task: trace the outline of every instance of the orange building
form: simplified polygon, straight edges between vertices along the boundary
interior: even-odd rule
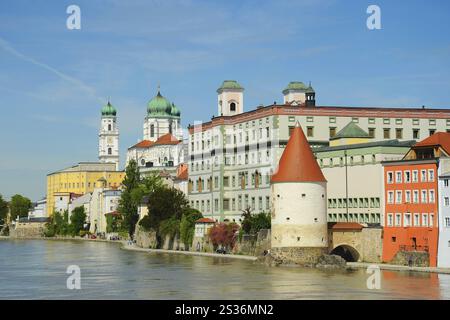
[[[438,176],[439,156],[449,156],[450,146],[450,133],[438,132],[413,146],[401,161],[389,161],[383,162],[384,172],[385,200],[385,213],[382,261],[388,263],[392,261],[398,253],[425,252],[429,254],[429,266],[436,267],[437,263],[438,237]]]

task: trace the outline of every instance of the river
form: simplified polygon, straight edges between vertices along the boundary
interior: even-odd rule
[[[0,299],[220,299],[406,299],[450,299],[450,275],[407,272],[381,271],[381,289],[368,289],[366,283],[369,276],[363,269],[351,271],[325,271],[305,268],[283,267],[269,267],[248,261],[220,258],[153,253],[146,253],[121,250],[119,244],[100,242],[77,241],[19,240],[1,240],[0,245]],[[81,272],[81,290],[68,290],[66,283],[69,276],[66,272],[68,265],[79,265]]]

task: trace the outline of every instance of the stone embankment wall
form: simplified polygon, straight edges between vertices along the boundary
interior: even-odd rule
[[[429,267],[429,256],[428,252],[410,251],[399,251],[389,263],[392,264],[408,266],[411,262],[411,266],[416,267]]]
[[[10,233],[10,237],[13,238],[36,238],[43,237],[46,223],[40,222],[29,222],[25,223],[16,223],[15,227],[11,226],[9,231]]]
[[[232,253],[247,255],[258,256],[262,256],[266,252],[270,251],[271,247],[271,229],[261,229],[256,236],[247,235],[243,235],[241,241],[237,243]]]

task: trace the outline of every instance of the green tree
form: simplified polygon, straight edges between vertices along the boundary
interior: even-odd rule
[[[201,213],[197,210],[189,207],[183,209],[183,213],[180,224],[180,237],[181,241],[185,244],[185,250],[189,250],[189,248],[192,243],[194,235],[195,229],[195,221],[203,217]]]
[[[174,221],[180,221],[184,210],[187,207],[188,203],[183,193],[179,190],[162,186],[163,187],[156,188],[149,196],[148,204],[149,218],[149,226],[156,231],[157,235],[158,246],[160,246],[162,242],[162,237],[168,229],[173,230],[175,224]],[[163,221],[165,221],[163,225]]]
[[[136,196],[136,189],[138,189],[140,184],[139,175],[139,169],[135,160],[130,160],[126,168],[126,175],[123,181],[124,189],[121,195],[121,199],[119,200],[119,204],[118,211],[122,214],[123,218],[123,224],[128,233],[131,238],[135,230],[135,226],[139,218],[138,207],[140,200],[140,198],[138,202],[138,196]]]
[[[0,225],[2,225],[6,224],[7,217],[8,211],[8,204],[3,198],[1,194],[0,195]]]
[[[11,198],[10,204],[11,220],[15,220],[17,216],[20,217],[25,217],[29,214],[28,213],[32,206],[32,204],[31,200],[21,195],[17,194]]]
[[[86,213],[84,207],[85,206],[79,206],[74,209],[70,217],[70,230],[71,235],[75,236],[80,234],[80,231],[84,229],[84,225],[86,220]]]

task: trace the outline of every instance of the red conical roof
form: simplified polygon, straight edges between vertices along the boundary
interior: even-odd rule
[[[277,170],[273,175],[271,179],[271,183],[286,182],[327,182],[314,156],[310,146],[298,122],[297,122],[285,149],[280,159]]]

